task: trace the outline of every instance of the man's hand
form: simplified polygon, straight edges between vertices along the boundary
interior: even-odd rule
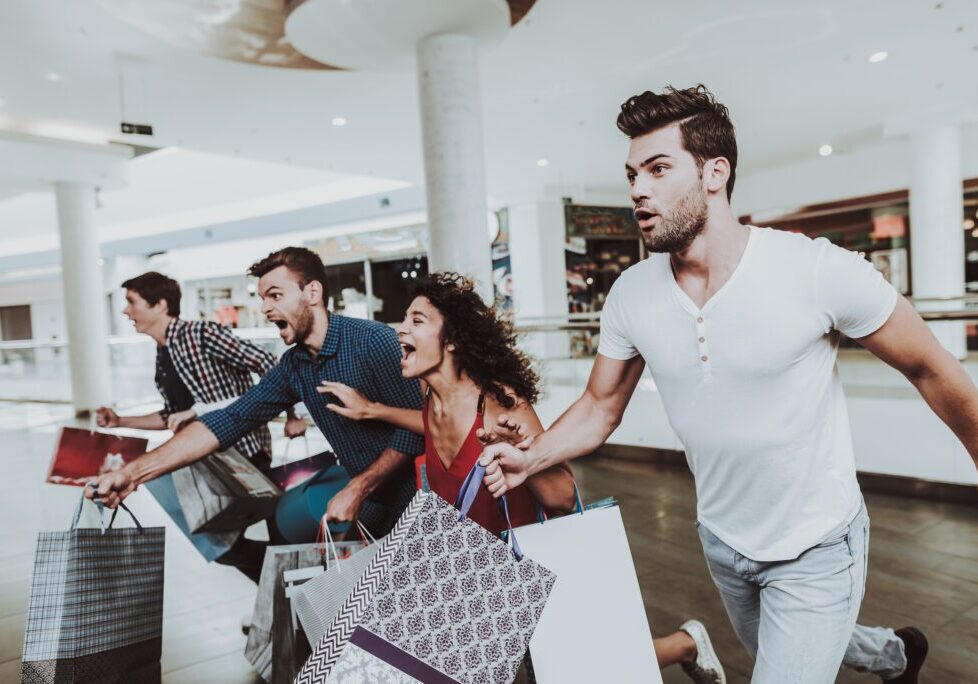
[[[317,391],[321,394],[332,394],[343,404],[330,403],[326,404],[328,409],[343,416],[357,421],[372,418],[372,403],[363,395],[355,389],[338,382],[323,381]]]
[[[530,458],[523,449],[508,443],[498,443],[486,447],[480,459],[479,464],[486,466],[486,474],[484,478],[484,483],[494,498],[498,498],[508,491],[517,487],[524,483],[529,475]]]
[[[285,420],[284,432],[285,436],[291,439],[303,436],[306,433],[308,426],[304,419],[297,417],[290,417]]]
[[[110,508],[114,508],[137,488],[126,468],[120,470],[103,474],[93,481],[98,484],[97,488],[85,487],[85,498],[94,499],[96,490],[103,504]]]
[[[351,522],[356,519],[361,505],[366,495],[355,479],[341,490],[329,501],[325,515],[326,522]]]
[[[169,416],[167,420],[167,428],[172,432],[177,433],[189,423],[196,419],[197,415],[193,409],[187,409],[187,410],[174,413]]]
[[[112,428],[120,426],[120,418],[113,408],[103,406],[96,409],[96,422],[99,427],[105,427]]]
[[[528,429],[514,418],[506,414],[501,414],[496,423],[491,429],[479,428],[476,434],[478,440],[485,446],[496,443],[505,442],[515,445],[522,445],[528,438]],[[527,446],[519,446],[525,449]]]

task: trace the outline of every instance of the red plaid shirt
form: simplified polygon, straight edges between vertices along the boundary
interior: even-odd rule
[[[276,361],[273,355],[250,342],[239,338],[228,328],[212,322],[191,322],[175,318],[168,327],[165,335],[166,345],[178,374],[196,402],[211,403],[239,397],[254,385],[252,373],[262,376],[274,367]],[[271,457],[271,438],[267,426],[263,424],[243,436],[234,446],[246,457],[251,458],[261,451]],[[162,388],[156,384],[164,400],[164,409],[160,412],[164,422],[174,410]],[[160,352],[157,356],[157,376],[160,369]]]

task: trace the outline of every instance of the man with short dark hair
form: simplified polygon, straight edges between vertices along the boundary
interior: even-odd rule
[[[729,204],[738,152],[729,113],[703,86],[634,96],[622,105],[617,125],[631,140],[625,169],[636,219],[651,257],[624,272],[611,289],[603,310],[598,353],[585,393],[524,452],[505,443],[487,447],[482,462],[487,465],[486,483],[497,497],[534,473],[598,449],[617,426],[647,364],[671,424],[682,442],[696,483],[698,530],[709,569],[738,635],[755,660],[753,682],[832,682],[841,663],[898,682],[914,682],[928,650],[925,636],[914,627],[894,630],[855,625],[866,581],[869,521],[858,484],[845,399],[836,364],[839,336],[845,333],[906,376],[937,414],[952,429],[978,464],[978,391],[957,360],[942,347],[914,309],[866,260],[823,239],[739,224]]]
[[[122,313],[133,322],[136,331],[152,337],[157,344],[155,381],[164,402],[163,410],[136,416],[120,416],[111,407],[100,407],[96,412],[97,423],[103,427],[124,427],[140,429],[177,431],[195,418],[235,400],[254,385],[252,374],[264,375],[275,365],[275,359],[270,353],[235,335],[227,328],[212,322],[180,320],[181,288],[175,280],[157,272],[149,272],[122,282],[127,304]],[[264,553],[264,545],[239,536],[233,547],[217,560],[223,564],[233,565],[257,582]],[[263,422],[240,436],[232,445],[263,471],[271,465],[271,435]],[[291,404],[287,409],[286,435],[293,437],[305,433],[305,422],[295,417]]]
[[[229,406],[204,415],[165,444],[99,480],[99,494],[113,507],[140,484],[202,458],[208,453],[231,444],[296,402],[303,401],[351,478],[350,483],[330,500],[325,515],[329,522],[344,522],[359,518],[373,534],[385,534],[401,514],[416,490],[412,458],[424,450],[422,437],[383,422],[351,422],[329,408],[317,389],[324,380],[338,381],[355,388],[372,400],[403,408],[421,409],[421,392],[416,380],[405,380],[400,373],[401,349],[394,330],[385,324],[349,318],[327,311],[326,269],[317,254],[305,248],[289,247],[270,254],[250,267],[249,274],[259,278],[258,291],[266,318],[279,328],[282,341],[292,346],[257,385]]]

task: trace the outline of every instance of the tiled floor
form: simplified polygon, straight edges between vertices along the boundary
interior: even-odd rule
[[[943,504],[869,494],[867,500],[873,523],[869,584],[860,621],[895,626],[914,624],[928,632],[932,653],[922,676],[922,682],[978,682],[978,507]],[[731,682],[747,682],[751,663],[730,629],[706,569],[693,525],[695,506],[691,476],[683,468],[590,458],[574,466],[587,499],[615,495],[620,502],[654,634],[665,635],[689,617],[697,617],[707,624]],[[70,410],[63,405],[0,403],[0,440],[3,444],[4,474],[0,486],[0,683],[18,681],[24,617],[37,531],[67,527],[79,490],[42,483],[58,427],[70,419]],[[242,655],[244,643],[239,624],[254,602],[254,586],[233,569],[204,562],[146,492],[132,496],[132,509],[144,524],[168,526],[164,630],[163,681],[168,684],[206,682],[234,683],[259,682]],[[845,671],[840,682],[879,681],[869,676]],[[689,681],[674,667],[663,674],[667,683]]]

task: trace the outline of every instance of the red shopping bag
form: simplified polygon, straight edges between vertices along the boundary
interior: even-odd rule
[[[84,485],[86,481],[103,473],[119,469],[125,464],[144,454],[148,443],[148,439],[115,435],[109,433],[63,426],[56,446],[47,478],[47,482],[80,486]]]

